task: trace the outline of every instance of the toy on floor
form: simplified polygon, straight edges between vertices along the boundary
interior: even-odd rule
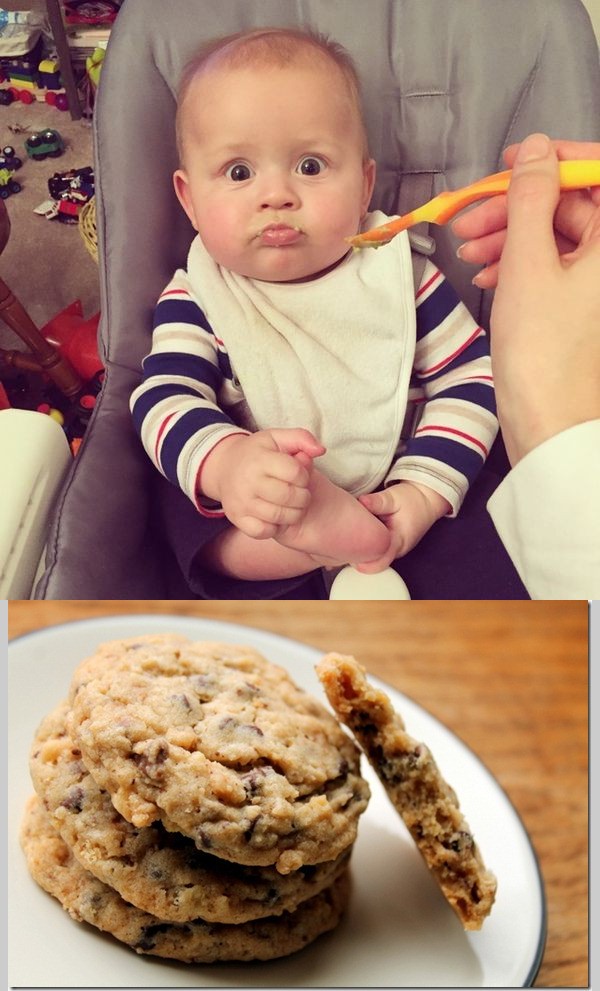
[[[36,160],[43,160],[48,157],[58,157],[64,153],[64,142],[59,132],[53,129],[48,129],[43,131],[32,133],[25,141],[25,149],[29,158]]]
[[[44,102],[61,111],[68,111],[68,99],[60,77],[59,64],[56,59],[39,59],[37,45],[35,50],[27,55],[4,60],[1,81],[8,81],[10,87],[0,90],[0,103],[7,105],[17,100],[25,104],[36,102]]]
[[[8,145],[3,147],[0,153],[0,168],[5,168],[13,172],[19,169],[22,165],[22,160],[16,154],[14,147]]]
[[[50,194],[58,203],[58,220],[64,223],[78,223],[79,215],[82,208],[94,195],[94,172],[92,167],[85,167],[78,169],[72,169],[62,173],[55,173],[48,181],[48,187]]]
[[[6,168],[0,168],[0,199],[7,199],[9,196],[20,192],[22,188],[20,184],[12,178],[13,172]]]

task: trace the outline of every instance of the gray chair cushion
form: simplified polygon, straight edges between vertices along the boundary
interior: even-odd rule
[[[177,165],[174,136],[175,93],[181,69],[199,43],[222,34],[264,25],[309,25],[336,38],[353,54],[362,75],[369,135],[379,174],[372,206],[402,212],[441,189],[457,187],[503,167],[501,149],[537,129],[568,139],[600,139],[600,75],[597,46],[588,15],[578,0],[320,0],[126,0],[112,32],[103,70],[94,121],[101,292],[101,347],[107,367],[106,382],[82,448],[65,487],[52,525],[45,571],[35,593],[40,598],[151,598],[172,594],[159,533],[152,523],[154,470],[132,430],[127,402],[150,344],[152,310],[157,297],[175,268],[183,264],[193,232],[172,192],[171,175]],[[487,325],[490,300],[470,284],[473,272],[455,258],[456,243],[448,228],[433,228],[437,249],[435,257],[480,323]]]

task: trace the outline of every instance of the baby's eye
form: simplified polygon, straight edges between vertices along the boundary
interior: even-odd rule
[[[326,167],[326,163],[318,157],[314,156],[305,156],[299,162],[296,170],[302,175],[313,176],[320,174]]]
[[[236,162],[228,167],[225,173],[226,177],[236,182],[242,182],[252,177],[253,172],[249,165],[240,162]]]

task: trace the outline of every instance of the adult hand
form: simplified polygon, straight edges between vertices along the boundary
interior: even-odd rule
[[[491,350],[499,418],[510,462],[514,464],[543,441],[578,423],[600,418],[600,210],[596,207],[583,218],[577,205],[572,216],[578,215],[569,232],[575,246],[562,255],[554,237],[553,219],[560,197],[557,153],[546,135],[532,135],[521,144],[513,164],[513,174],[507,197],[508,225],[498,269],[498,282],[491,314]]]
[[[506,237],[507,211],[507,195],[499,195],[488,199],[456,219],[452,225],[454,233],[466,241],[459,249],[459,257],[467,263],[486,266],[474,277],[474,284],[483,289],[493,288],[497,285],[499,264]],[[554,231],[557,249],[560,254],[568,254],[577,248],[588,226],[596,222],[600,212],[600,186],[589,190],[566,191],[560,194],[554,218]],[[555,140],[551,142],[559,160],[588,159],[600,159],[600,143]],[[506,148],[503,154],[507,166],[512,168],[521,145],[515,144]]]
[[[258,539],[275,538],[281,526],[289,526],[299,523],[305,514],[310,502],[309,484],[312,459],[323,454],[326,450],[309,431],[300,428],[264,430],[249,434],[239,434],[228,437],[215,446],[203,465],[200,482],[203,494],[220,502],[226,516],[232,524],[248,536]]]

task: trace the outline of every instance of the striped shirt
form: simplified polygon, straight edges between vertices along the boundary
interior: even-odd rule
[[[409,480],[428,485],[449,500],[454,515],[484,462],[497,431],[488,339],[438,268],[428,261],[416,297],[416,350],[409,398],[418,412],[418,423],[409,439],[401,439],[384,483]],[[245,397],[235,377],[225,345],[213,331],[183,270],[179,270],[161,295],[155,309],[152,350],[143,363],[143,380],[130,397],[133,420],[147,453],[162,475],[180,487],[204,515],[222,515],[221,509],[201,497],[197,485],[203,462],[222,438],[245,431],[236,422],[235,408]]]

